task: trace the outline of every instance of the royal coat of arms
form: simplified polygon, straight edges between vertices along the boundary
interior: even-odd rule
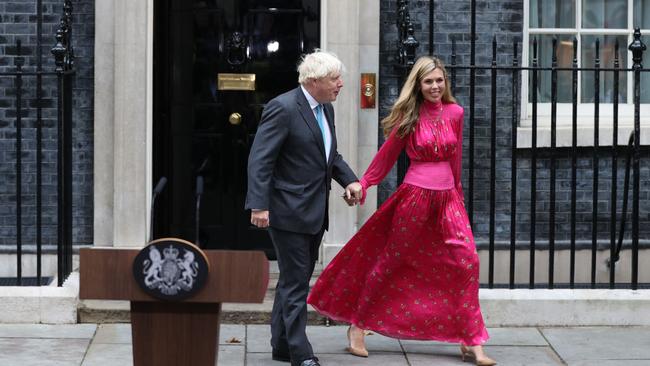
[[[147,246],[139,253],[134,262],[134,273],[136,280],[146,292],[158,298],[171,299],[181,299],[189,296],[197,291],[198,282],[204,282],[207,272],[207,263],[199,249],[193,245],[189,245],[173,240],[161,242],[157,241]]]

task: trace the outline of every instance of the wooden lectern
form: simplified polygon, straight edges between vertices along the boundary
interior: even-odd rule
[[[80,299],[129,300],[131,305],[131,316],[134,366],[142,366],[215,365],[218,351],[219,319],[222,302],[253,303],[262,303],[268,286],[269,264],[263,252],[255,251],[241,251],[209,250],[203,251],[209,262],[209,272],[204,287],[193,296],[181,301],[170,301],[160,300],[144,292],[137,283],[133,274],[133,261],[141,249],[100,248],[85,248],[80,250]]]

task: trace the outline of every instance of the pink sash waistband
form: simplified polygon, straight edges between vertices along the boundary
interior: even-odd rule
[[[422,162],[412,161],[403,182],[406,183],[427,189],[436,190],[443,190],[452,189],[454,186],[454,179],[452,170],[449,161],[431,162]]]

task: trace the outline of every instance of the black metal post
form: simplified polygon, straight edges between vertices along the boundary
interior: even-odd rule
[[[66,143],[63,124],[65,119],[64,102],[64,73],[62,64],[62,60],[56,59],[57,67],[56,66],[57,75],[57,135],[58,139],[57,150],[57,227],[57,255],[58,269],[57,274],[58,282],[58,286],[62,286],[64,281],[65,265],[64,255],[65,255],[66,234],[65,225],[67,224],[65,220],[65,209],[66,201],[64,185],[67,183],[65,173],[65,156],[64,152]],[[62,32],[57,32],[57,40],[62,37]]]
[[[548,285],[549,289],[554,289],[554,270],[555,248],[555,219],[556,191],[556,157],[555,153],[556,143],[557,113],[557,37],[552,40],[552,52],[551,89],[551,145],[550,168],[550,176],[549,231],[549,276]]]
[[[512,88],[511,93],[512,97],[511,102],[512,107],[511,146],[511,206],[510,229],[510,265],[509,288],[514,290],[515,284],[516,236],[516,218],[517,206],[516,202],[517,194],[517,137],[518,119],[517,114],[518,92],[518,70],[516,69],[518,65],[518,52],[517,41],[513,41],[513,51]]]
[[[72,269],[72,208],[73,204],[72,195],[72,90],[71,78],[74,61],[71,40],[72,5],[70,0],[65,0],[63,8],[64,12],[56,36],[56,43],[51,51],[55,58],[57,81],[57,128],[58,142],[57,165],[57,269],[58,286],[62,285]]]
[[[538,84],[538,62],[537,55],[538,48],[537,37],[533,39],[532,77],[532,124],[531,159],[531,203],[530,212],[531,218],[530,235],[529,288],[533,289],[535,282],[535,253],[536,245],[535,241],[536,229],[536,176],[537,154],[537,110],[538,94],[537,90]]]
[[[575,283],[576,241],[576,222],[577,200],[577,119],[577,109],[578,87],[577,88],[578,74],[577,47],[577,39],[573,38],[572,81],[572,138],[571,161],[571,184],[570,235],[570,288],[574,288]]]
[[[592,237],[591,260],[591,288],[596,288],[596,272],[598,228],[598,191],[599,159],[598,155],[599,137],[599,122],[600,80],[600,56],[599,49],[600,43],[598,37],[595,44],[596,56],[594,66],[594,123],[593,160],[592,207]]]
[[[72,74],[66,73],[64,76],[64,99],[63,103],[64,107],[64,148],[65,186],[64,184],[66,204],[64,213],[65,217],[64,266],[64,276],[67,277],[72,272],[73,244],[73,235],[72,231],[73,223],[73,207],[74,203],[72,190],[73,186],[73,177],[72,170],[73,166],[72,155],[72,88]]]
[[[494,268],[495,234],[495,219],[496,211],[495,207],[496,195],[496,131],[497,120],[496,118],[497,100],[497,63],[496,59],[497,45],[496,35],[492,42],[492,59],[491,82],[491,134],[490,173],[490,205],[489,228],[489,279],[488,284],[489,288],[493,288],[494,284]]]
[[[22,112],[22,86],[23,82],[22,77],[22,68],[24,64],[24,59],[21,54],[22,54],[21,40],[16,40],[16,56],[14,59],[14,64],[16,68],[15,84],[16,94],[16,124],[15,128],[16,132],[16,141],[15,145],[16,159],[16,188],[16,231],[17,283],[18,286],[22,285]]]
[[[68,169],[66,172],[68,178],[67,195],[69,202],[67,206],[67,227],[66,225],[67,235],[66,277],[72,272],[73,246],[73,235],[72,231],[73,221],[73,195],[72,190],[73,186],[72,173],[72,128],[73,124],[72,115],[72,102],[73,72],[68,72],[66,76],[66,98],[65,102],[66,106],[66,110],[67,131],[67,143],[66,150]],[[74,63],[74,56],[72,42],[72,0],[65,0],[64,7],[64,15],[67,25],[67,34],[68,60],[68,71],[72,71]]]
[[[633,57],[634,83],[634,154],[632,167],[634,176],[633,181],[632,220],[632,272],[631,277],[632,287],[633,291],[638,289],[638,262],[639,240],[639,205],[640,171],[639,163],[640,157],[640,71],[643,67],[642,62],[643,53],[646,49],[646,45],[641,40],[640,28],[636,28],[634,32],[634,40],[629,46],[629,50],[632,51]]]
[[[616,221],[617,214],[616,210],[617,192],[617,163],[618,157],[617,150],[618,142],[618,115],[619,99],[618,95],[619,91],[619,70],[620,66],[619,59],[619,42],[617,37],[614,48],[614,67],[615,69],[613,73],[614,77],[613,108],[613,120],[612,143],[612,167],[611,188],[610,203],[611,207],[610,214],[610,252],[609,269],[610,271],[609,286],[612,290],[615,286],[615,274],[616,262],[614,258],[616,254]]]
[[[42,0],[37,0],[37,53],[36,55],[37,59],[36,66],[37,70],[36,81],[36,98],[37,102],[36,115],[36,208],[36,251],[37,271],[36,276],[39,287],[42,281],[42,103],[42,25],[43,20],[42,7]]]

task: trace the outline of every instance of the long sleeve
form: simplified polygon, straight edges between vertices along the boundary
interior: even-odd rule
[[[464,111],[461,107],[459,112],[455,119],[454,124],[457,141],[456,153],[451,159],[450,163],[452,171],[454,178],[454,183],[456,189],[460,194],[464,201],[464,196],[461,177],[462,171],[462,162],[463,140],[463,131],[464,115]]]
[[[271,189],[273,170],[281,148],[288,135],[288,130],[286,124],[281,121],[287,120],[284,115],[282,106],[273,99],[264,108],[260,124],[253,143],[249,157],[248,164],[248,190],[245,205],[245,209],[260,209],[265,210],[269,208],[269,197]]]
[[[333,179],[338,183],[345,189],[349,184],[359,180],[354,173],[345,161],[344,161],[342,156],[336,151],[334,151],[333,165],[332,174]]]
[[[388,138],[381,147],[373,159],[360,181],[363,188],[363,197],[362,201],[365,201],[366,194],[366,190],[370,187],[377,184],[383,180],[395,163],[400,153],[405,147],[407,138],[400,138],[397,134],[398,128],[394,128]]]

